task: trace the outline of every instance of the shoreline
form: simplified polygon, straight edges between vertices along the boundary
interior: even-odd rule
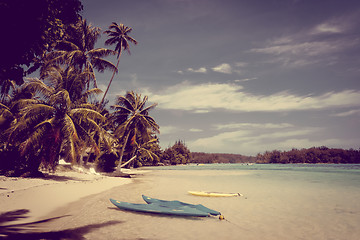
[[[150,169],[136,169],[138,175],[131,179],[114,179],[119,181],[129,180],[129,184],[117,185],[95,194],[85,196],[67,204],[59,206],[48,214],[42,215],[40,221],[34,222],[31,226],[17,225],[19,231],[8,233],[8,239],[157,239],[172,239],[176,240],[189,239],[239,239],[245,236],[247,240],[263,239],[270,240],[289,239],[289,233],[295,239],[339,239],[354,240],[358,238],[359,232],[356,226],[359,221],[359,212],[360,206],[357,200],[360,196],[358,181],[360,176],[341,172],[288,171],[258,170],[236,170],[232,171],[196,170],[189,171],[185,170],[174,171]],[[194,204],[202,204],[207,207],[221,212],[227,221],[219,221],[218,217],[200,218],[188,218],[139,213],[121,210],[111,204],[109,198],[135,203],[144,203],[141,194],[152,197],[167,200],[178,200]],[[246,197],[222,198],[201,197],[190,195],[187,190],[201,190],[235,192],[241,192]],[[97,182],[85,181],[76,184],[81,188],[86,185],[95,187]],[[0,238],[4,232],[0,223]],[[94,176],[81,175],[85,178],[90,178]],[[37,187],[33,187],[30,191],[34,192]],[[334,224],[338,227],[328,229]],[[64,185],[75,185],[70,182]]]
[[[30,178],[10,177],[0,176],[0,229],[7,226],[31,224],[42,220],[47,216],[58,209],[62,208],[85,197],[98,194],[123,185],[133,182],[132,178],[111,177],[78,168],[69,170],[61,170],[51,174],[47,174],[46,178]],[[124,169],[122,172],[133,175],[141,174],[147,171]]]

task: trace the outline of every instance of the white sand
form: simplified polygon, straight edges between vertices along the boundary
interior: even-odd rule
[[[0,175],[0,214],[7,212],[25,209],[30,210],[25,219],[21,218],[15,221],[12,221],[7,224],[16,224],[32,222],[39,220],[46,215],[60,207],[76,201],[84,197],[102,192],[110,189],[114,187],[129,183],[133,180],[129,178],[121,178],[104,176],[88,171],[87,172],[76,170],[63,171],[52,174],[46,179],[16,178],[8,178]],[[129,171],[124,171],[128,173]]]

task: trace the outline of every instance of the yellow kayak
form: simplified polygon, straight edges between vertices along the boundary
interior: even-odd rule
[[[238,193],[230,193],[214,192],[197,191],[188,191],[188,193],[194,195],[198,196],[213,197],[227,197],[242,196],[242,194]]]

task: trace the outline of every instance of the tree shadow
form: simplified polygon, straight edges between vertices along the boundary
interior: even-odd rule
[[[63,182],[71,180],[76,181],[87,181],[79,178],[74,177],[62,176],[55,175],[45,174],[45,177],[41,179],[48,180],[52,180],[60,182]]]
[[[108,221],[103,223],[95,224],[91,224],[80,227],[62,230],[56,231],[50,231],[42,232],[36,231],[37,225],[43,223],[53,221],[57,219],[69,216],[70,215],[66,215],[27,223],[17,224],[5,224],[23,218],[27,218],[26,214],[30,211],[26,209],[18,209],[20,210],[11,211],[0,214],[0,239],[7,239],[16,240],[20,239],[29,240],[38,240],[42,239],[53,240],[67,239],[82,240],[86,239],[84,235],[96,229],[110,225],[122,223],[121,221]]]

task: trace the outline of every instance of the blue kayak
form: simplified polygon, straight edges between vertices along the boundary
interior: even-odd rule
[[[112,203],[120,209],[125,210],[147,213],[160,214],[179,216],[200,217],[205,217],[209,216],[209,214],[200,210],[186,206],[176,208],[164,206],[155,203],[149,204],[137,204],[125,202],[118,201],[113,199],[110,199],[111,203]]]
[[[196,204],[191,204],[175,200],[171,201],[162,200],[154,198],[151,198],[144,195],[142,195],[143,198],[146,203],[151,204],[155,203],[161,206],[169,207],[174,208],[188,207],[193,208],[206,213],[217,216],[217,215],[221,215],[221,213],[217,211],[210,209],[200,204],[194,205]]]

